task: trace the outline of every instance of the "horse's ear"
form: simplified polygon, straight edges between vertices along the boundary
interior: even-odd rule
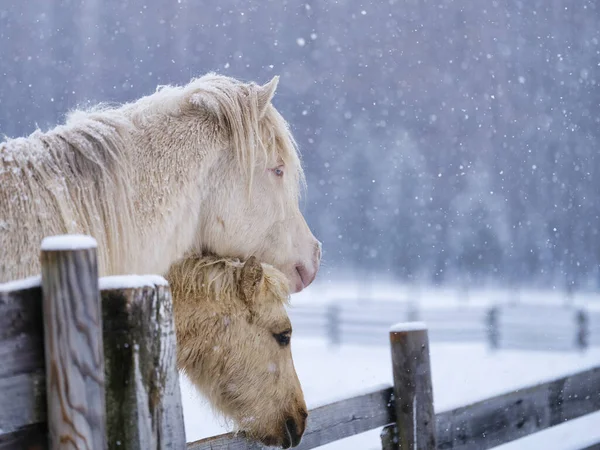
[[[259,117],[263,117],[275,93],[279,80],[279,76],[275,76],[273,79],[264,85],[258,88],[258,105]]]
[[[218,117],[220,112],[220,108],[219,104],[208,92],[199,91],[194,93],[189,97],[189,101],[192,106],[205,113]]]
[[[242,295],[247,303],[252,303],[258,291],[264,275],[263,268],[255,256],[251,256],[245,263],[241,271],[240,288]]]

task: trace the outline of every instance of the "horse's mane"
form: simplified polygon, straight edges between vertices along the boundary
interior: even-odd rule
[[[45,201],[45,211],[49,217],[62,219],[65,232],[72,232],[72,228],[82,229],[94,236],[107,252],[112,251],[114,255],[107,255],[108,260],[126,252],[128,243],[121,239],[125,230],[131,229],[130,205],[131,195],[128,182],[125,178],[126,171],[120,168],[126,164],[126,128],[130,126],[128,121],[118,110],[75,112],[69,116],[66,124],[58,126],[46,133],[38,129],[26,138],[9,139],[0,145],[0,174],[5,173],[13,180],[5,185],[3,191],[10,192],[9,186],[26,188],[20,191],[21,201]],[[41,197],[40,186],[52,187],[54,198]],[[108,197],[119,201],[106,201]]]
[[[234,305],[239,301],[240,295],[238,290],[240,273],[244,263],[236,259],[221,258],[210,255],[208,256],[188,256],[171,266],[168,277],[170,283],[177,283],[179,292],[186,298],[201,298],[205,300],[227,305]],[[267,291],[273,294],[273,299],[287,305],[289,299],[289,287],[287,279],[282,273],[268,264],[262,263],[265,287]]]
[[[103,162],[116,162],[123,156],[124,144],[118,130],[144,122],[149,118],[158,114],[175,116],[200,106],[191,104],[191,97],[198,93],[208,94],[222,114],[218,117],[231,135],[231,139],[240,170],[247,175],[251,186],[253,168],[262,153],[264,163],[279,156],[287,166],[295,168],[299,183],[305,187],[305,176],[301,165],[298,147],[286,121],[271,104],[260,117],[258,94],[260,87],[254,83],[243,83],[235,79],[213,73],[209,73],[182,86],[160,85],[154,93],[132,102],[119,105],[103,103],[84,109],[71,111],[67,116],[67,122],[46,133],[37,130],[26,139],[54,136],[62,138],[64,145],[59,141],[58,148],[49,147],[56,156],[67,147],[74,151],[73,157],[87,159],[101,166]],[[10,147],[22,138],[6,141],[5,146]],[[29,152],[21,155],[28,158],[33,155]],[[133,117],[125,116],[133,111]]]

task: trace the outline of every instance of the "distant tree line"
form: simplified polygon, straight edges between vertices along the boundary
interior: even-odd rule
[[[153,91],[160,84],[185,82],[210,70],[265,83],[274,73],[282,76],[275,103],[292,125],[303,154],[309,185],[305,209],[311,227],[323,242],[328,266],[383,271],[401,280],[440,283],[481,283],[597,289],[600,285],[600,181],[600,3],[589,1],[548,0],[479,2],[463,0],[363,2],[356,0],[334,2],[261,0],[237,1],[150,0],[146,1],[7,0],[0,5],[0,133],[13,137],[58,123],[70,108],[100,101],[128,101]]]

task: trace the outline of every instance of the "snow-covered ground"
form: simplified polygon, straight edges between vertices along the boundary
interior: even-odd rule
[[[414,285],[409,285],[385,279],[373,278],[370,282],[367,275],[358,275],[341,279],[330,280],[324,277],[300,293],[294,294],[292,305],[324,304],[337,301],[357,301],[368,307],[369,301],[385,301],[402,302],[411,301],[425,308],[450,308],[458,306],[487,306],[514,303],[544,305],[563,305],[567,302],[565,292],[552,286],[545,289],[524,289],[516,290],[492,288],[479,288],[463,289],[455,287],[437,287]],[[591,291],[587,292],[575,292],[573,298],[569,300],[569,304],[586,307],[592,310],[600,310],[600,293]]]
[[[459,344],[431,343],[431,354],[435,407],[437,411],[448,409],[594,366],[600,365],[600,348],[591,349],[584,353],[504,351],[489,352],[485,344]],[[391,362],[389,348],[348,345],[335,348],[329,347],[323,339],[294,339],[292,344],[294,360],[309,408],[350,396],[357,392],[363,392],[370,387],[391,384]],[[594,414],[497,448],[505,450],[528,449],[563,450],[578,450],[590,444],[600,442],[600,414]],[[187,440],[191,441],[228,431],[225,422],[214,417],[205,402],[182,375],[182,392]],[[321,447],[326,450],[359,450],[380,449],[379,429]]]

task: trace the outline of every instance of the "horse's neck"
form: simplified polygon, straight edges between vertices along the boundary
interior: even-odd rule
[[[159,147],[153,142],[160,142],[143,133],[135,138],[134,153],[131,160],[132,168],[134,221],[137,225],[136,236],[139,246],[135,253],[140,256],[135,264],[137,273],[148,273],[165,274],[170,265],[189,251],[197,237],[198,224],[203,196],[203,183],[216,159],[216,151],[209,149],[199,153],[197,149],[179,148],[170,142],[164,147]]]

